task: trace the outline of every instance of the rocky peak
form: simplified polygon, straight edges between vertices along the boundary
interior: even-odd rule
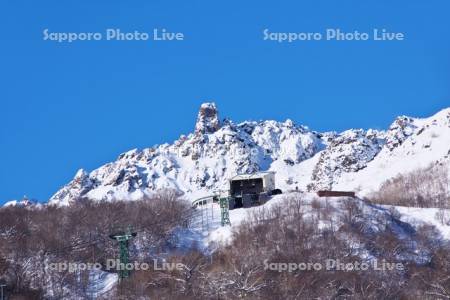
[[[82,197],[89,191],[93,188],[95,184],[86,171],[82,169],[79,169],[71,182],[70,182],[57,192],[49,201],[50,204],[67,204]]]
[[[220,127],[220,123],[219,119],[218,110],[215,103],[203,103],[200,108],[198,115],[197,120],[195,127],[195,132],[204,134],[207,133],[213,133],[217,131]]]
[[[82,182],[82,181],[87,179],[89,176],[89,174],[83,169],[79,169],[75,175],[74,177],[74,181],[78,182]]]
[[[386,138],[386,147],[391,151],[402,144],[406,139],[414,133],[416,128],[417,128],[414,124],[414,119],[406,116],[401,116],[396,118],[396,119],[391,125],[388,130]]]
[[[342,173],[356,172],[366,167],[368,163],[376,156],[383,146],[383,139],[379,137],[381,133],[375,130],[371,130],[365,131],[361,129],[356,130],[352,129],[344,132],[332,139],[325,150],[321,152],[320,158],[313,171],[310,183],[307,188],[311,191],[323,189],[331,189]]]
[[[397,153],[402,143],[408,146],[407,140],[415,138],[414,133],[419,134],[421,128],[428,126],[435,131],[439,129],[446,130],[450,124],[441,122],[450,118],[449,110],[445,110],[432,118],[424,120],[400,117],[392,124],[388,131],[366,130],[348,130],[342,133],[330,132],[321,133],[315,132],[290,120],[282,122],[272,120],[248,121],[236,124],[229,120],[219,121],[218,111],[215,103],[203,103],[200,108],[194,132],[180,138],[172,144],[164,144],[141,150],[132,150],[121,154],[117,160],[104,165],[89,173],[80,170],[72,181],[59,190],[52,198],[50,203],[59,204],[70,204],[78,199],[111,200],[137,200],[161,190],[172,189],[184,195],[187,199],[201,194],[205,195],[227,187],[229,178],[241,173],[252,173],[263,170],[277,171],[277,186],[284,190],[291,188],[292,177],[303,188],[311,190],[330,189],[340,184],[341,177],[357,175],[361,170],[366,169],[385,146],[389,157]],[[444,149],[447,155],[449,145],[442,142]],[[439,126],[433,126],[434,118]],[[429,137],[434,143],[438,139]],[[440,133],[440,137],[445,137],[445,133]],[[428,147],[422,151],[430,151]]]

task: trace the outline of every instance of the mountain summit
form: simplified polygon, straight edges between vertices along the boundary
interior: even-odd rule
[[[195,128],[195,132],[204,134],[207,133],[214,133],[220,128],[219,113],[215,104],[216,103],[205,103],[201,105],[201,106],[199,111]]]
[[[276,172],[276,187],[286,190],[350,189],[365,192],[375,189],[384,181],[400,173],[405,172],[434,163],[448,163],[450,152],[450,109],[444,110],[429,118],[421,119],[403,116],[396,119],[387,131],[352,129],[339,133],[333,132],[319,133],[288,120],[281,122],[271,120],[258,122],[248,121],[236,124],[228,120],[220,123],[218,109],[214,103],[203,103],[200,108],[195,126],[195,131],[187,136],[182,136],[171,144],[165,144],[141,150],[134,149],[120,155],[116,161],[108,163],[89,173],[83,170],[78,171],[73,180],[63,187],[51,197],[50,204],[66,205],[83,198],[99,200],[137,200],[163,189],[172,189],[188,198],[195,198],[227,187],[228,179],[237,174],[269,170]]]

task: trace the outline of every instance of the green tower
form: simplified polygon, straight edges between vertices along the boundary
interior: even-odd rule
[[[132,231],[129,227],[127,230],[118,232],[110,235],[109,237],[112,239],[116,240],[119,244],[119,258],[121,265],[121,266],[125,266],[119,270],[119,277],[121,280],[125,278],[129,277],[131,271],[127,270],[126,266],[129,262],[129,253],[128,248],[129,244],[129,240],[133,238],[137,235],[137,233]]]
[[[219,199],[219,201],[221,212],[221,225],[223,226],[227,225],[231,225],[230,219],[229,216],[229,198],[227,197],[223,197]]]

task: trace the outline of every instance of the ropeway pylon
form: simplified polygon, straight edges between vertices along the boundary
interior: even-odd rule
[[[109,235],[110,238],[116,240],[119,244],[119,259],[121,266],[120,270],[119,271],[119,279],[122,280],[130,276],[130,272],[126,267],[129,261],[129,254],[128,247],[130,238],[131,239],[137,235],[137,233],[132,231],[130,227],[129,227],[125,230],[119,231]]]
[[[229,216],[229,198],[227,197],[222,197],[218,199],[220,200],[219,201],[221,212],[221,225],[223,226],[227,225],[231,225],[230,219]]]

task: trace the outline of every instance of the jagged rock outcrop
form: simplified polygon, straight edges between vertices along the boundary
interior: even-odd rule
[[[288,120],[284,122],[271,121],[247,122],[236,124],[229,120],[219,121],[218,109],[214,103],[205,103],[200,107],[194,133],[182,136],[171,144],[165,144],[141,150],[134,149],[120,155],[116,161],[108,163],[89,173],[80,170],[72,181],[62,188],[51,198],[50,203],[57,204],[68,204],[79,199],[86,198],[101,200],[137,200],[163,189],[173,189],[189,198],[207,194],[227,187],[229,178],[239,173],[252,173],[263,170],[276,171],[276,186],[284,190],[301,188],[310,190],[333,189],[343,177],[350,181],[376,162],[373,172],[385,172],[391,176],[397,175],[394,171],[389,170],[390,166],[405,159],[410,155],[418,155],[424,153],[417,161],[435,155],[435,161],[443,158],[449,150],[446,140],[450,135],[450,109],[445,110],[428,119],[415,119],[403,116],[396,119],[387,131],[367,130],[350,130],[340,133],[333,132],[319,133]],[[384,160],[393,162],[384,164]],[[412,165],[409,161],[405,165]]]
[[[320,154],[320,158],[313,171],[311,181],[312,181],[308,186],[308,190],[312,191],[323,190],[330,190],[338,177],[343,173],[356,172],[366,167],[368,163],[377,155],[384,145],[383,134],[378,131],[372,130],[365,131],[360,129],[358,130],[348,130],[333,139],[326,149]]]
[[[77,171],[77,172],[72,181],[59,190],[50,200],[50,203],[66,204],[70,204],[71,202],[76,201],[82,198],[82,197],[96,186],[95,180],[91,179],[88,173],[85,170],[81,169]]]
[[[282,160],[287,166],[296,164],[313,156],[324,147],[318,135],[305,127],[296,125],[291,121],[282,122],[270,121],[234,123],[228,120],[220,124],[217,107],[212,102],[201,105],[193,135],[182,136],[172,144],[165,144],[151,148],[140,150],[135,149],[120,155],[116,161],[107,164],[93,171],[89,174],[80,171],[74,180],[57,192],[51,199],[51,203],[68,203],[81,197],[109,200],[130,199],[139,199],[155,191],[163,189],[173,189],[185,194],[206,193],[226,187],[229,178],[239,173],[252,173],[268,169],[275,160]]]
[[[391,151],[402,144],[405,140],[413,134],[417,128],[414,124],[414,119],[406,116],[402,116],[397,118],[391,125],[388,130],[386,136],[386,147]]]
[[[199,111],[195,128],[195,132],[204,134],[207,133],[214,133],[220,128],[219,113],[215,103],[205,103],[201,105],[200,110]]]

